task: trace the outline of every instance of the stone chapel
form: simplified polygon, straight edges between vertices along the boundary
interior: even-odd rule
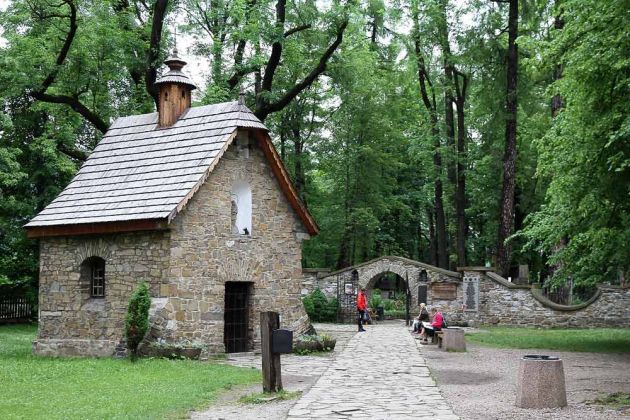
[[[244,104],[242,93],[239,101],[191,108],[191,93],[195,86],[182,70],[186,63],[174,53],[164,63],[170,68],[156,83],[159,90],[159,112],[119,118],[115,121],[67,187],[54,200],[25,226],[29,237],[40,239],[39,331],[32,348],[36,354],[110,356],[124,341],[124,321],[131,293],[142,280],[149,284],[152,298],[150,340],[173,344],[201,345],[211,353],[248,351],[259,345],[259,311],[270,310],[280,312],[282,326],[301,333],[311,327],[300,298],[302,241],[319,232],[316,223],[300,200],[264,126]]]

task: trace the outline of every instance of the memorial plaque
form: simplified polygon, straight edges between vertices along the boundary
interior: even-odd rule
[[[479,304],[479,277],[471,277],[465,276],[463,280],[463,284],[465,311],[472,312],[477,312]]]
[[[457,297],[457,284],[453,283],[440,282],[431,284],[431,292],[433,300],[455,300]]]

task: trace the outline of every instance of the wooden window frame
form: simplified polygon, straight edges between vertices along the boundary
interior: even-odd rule
[[[105,298],[105,288],[106,284],[105,273],[105,261],[101,258],[94,258],[89,262],[90,268],[90,298]]]

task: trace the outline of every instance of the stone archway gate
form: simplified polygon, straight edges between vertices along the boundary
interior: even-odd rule
[[[397,256],[384,256],[353,266],[329,273],[324,276],[320,277],[319,284],[337,285],[339,276],[351,277],[354,270],[358,273],[358,286],[370,290],[381,274],[388,272],[395,273],[408,283],[411,296],[410,306],[413,314],[419,303],[418,298],[426,297],[425,303],[430,305],[443,298],[450,291],[453,300],[457,299],[461,281],[461,274],[417,261]]]

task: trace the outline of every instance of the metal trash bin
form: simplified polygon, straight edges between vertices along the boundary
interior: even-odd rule
[[[542,355],[524,355],[520,361],[517,382],[516,406],[523,408],[548,408],[563,407],[567,405],[565,379],[562,360],[557,357]]]

